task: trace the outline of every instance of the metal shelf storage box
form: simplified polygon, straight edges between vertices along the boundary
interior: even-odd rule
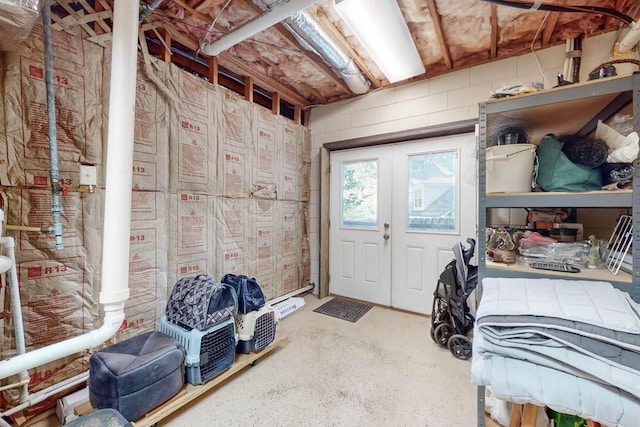
[[[481,236],[487,226],[488,210],[494,208],[574,207],[581,208],[630,208],[633,213],[633,273],[615,275],[601,271],[592,275],[586,271],[580,275],[563,275],[565,279],[607,280],[618,288],[629,293],[634,300],[640,301],[640,243],[640,163],[636,158],[634,166],[633,190],[603,191],[580,193],[486,193],[487,170],[486,165],[486,148],[491,145],[487,139],[490,120],[513,119],[530,132],[531,140],[537,141],[547,133],[564,134],[577,133],[588,134],[596,125],[598,119],[606,120],[624,105],[633,102],[633,128],[640,132],[640,72],[630,75],[620,76],[546,90],[535,93],[498,100],[485,101],[479,104],[478,191],[478,229]],[[481,280],[486,277],[529,277],[538,278],[549,276],[549,272],[527,268],[507,267],[487,262],[486,256],[486,241],[480,237],[478,248],[478,294],[481,299]],[[478,426],[484,427],[484,387],[478,387]]]

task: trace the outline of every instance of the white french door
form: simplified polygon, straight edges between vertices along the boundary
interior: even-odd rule
[[[330,273],[330,292],[336,294],[384,305],[390,305],[391,286],[391,243],[387,237],[391,219],[391,198],[392,150],[391,146],[370,147],[364,151],[354,150],[331,152],[331,182],[330,247],[329,251]]]
[[[475,136],[471,134],[424,140],[414,142],[331,152],[330,231],[329,261],[330,265],[330,293],[420,313],[431,314],[432,297],[440,272],[453,257],[451,248],[457,240],[466,243],[466,237],[476,237],[476,175]]]

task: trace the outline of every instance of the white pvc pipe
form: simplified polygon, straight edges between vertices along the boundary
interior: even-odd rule
[[[100,328],[83,335],[50,345],[0,362],[0,380],[28,369],[33,368],[101,344],[114,335],[124,321],[124,303],[129,297],[128,279],[129,261],[129,246],[133,153],[135,104],[136,60],[138,29],[139,0],[115,0],[113,19],[111,77],[107,157],[106,168],[106,188],[104,222],[102,265],[102,290],[100,294],[100,301],[104,309],[104,322]]]
[[[314,289],[315,285],[314,283],[311,284],[305,287],[298,289],[286,294],[268,301],[266,301],[267,306],[268,305],[273,305],[300,294],[308,291]]]
[[[27,401],[24,402],[1,413],[0,416],[3,417],[14,414],[24,409],[35,405],[58,393],[87,381],[90,372],[86,371],[82,373],[35,393],[30,395]]]
[[[0,245],[4,246],[5,252],[11,263],[11,266],[8,273],[10,291],[11,295],[11,304],[14,332],[16,344],[16,350],[18,355],[26,354],[26,342],[24,332],[24,326],[21,306],[21,302],[15,255],[15,240],[11,237],[2,237],[0,240]],[[28,369],[19,371],[19,381],[22,383],[20,395],[20,402],[24,401],[28,394],[28,386],[29,382]]]
[[[617,53],[623,54],[628,52],[634,48],[640,41],[640,19],[639,21],[634,22],[630,30],[619,44],[618,46]]]
[[[200,51],[205,54],[211,56],[215,56],[235,45],[270,27],[278,23],[309,6],[314,4],[319,0],[282,0],[267,11],[261,14],[241,25],[229,33],[210,43],[201,43],[200,47]]]

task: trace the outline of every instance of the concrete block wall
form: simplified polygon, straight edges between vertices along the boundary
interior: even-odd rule
[[[381,90],[352,99],[312,109],[310,123],[312,139],[312,164],[310,180],[311,193],[310,210],[311,282],[319,283],[320,249],[319,237],[320,221],[320,148],[326,143],[413,129],[463,120],[478,118],[478,103],[485,100],[500,87],[517,83],[543,82],[546,89],[557,84],[556,74],[562,72],[565,56],[565,45],[559,45],[536,52],[536,57],[531,53],[456,71],[445,75],[399,87]],[[614,32],[584,39],[583,43],[580,78],[581,82],[587,81],[589,72],[608,59],[617,36]]]

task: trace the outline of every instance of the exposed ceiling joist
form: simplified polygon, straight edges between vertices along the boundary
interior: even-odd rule
[[[554,12],[549,15],[548,20],[542,33],[542,47],[547,46],[550,42],[552,36],[553,36],[560,14]]]
[[[241,75],[252,75],[255,83],[266,90],[273,92],[279,92],[285,100],[295,105],[299,105],[305,107],[310,105],[310,101],[299,95],[291,89],[275,81],[255,73],[246,63],[231,55],[227,52],[223,52],[219,57],[219,65]],[[182,33],[176,27],[169,23],[165,23],[165,28],[170,32],[172,39],[195,52],[199,49],[199,40],[193,36]]]
[[[490,58],[493,59],[497,57],[498,33],[498,27],[497,4],[491,4],[490,25],[490,32],[491,30],[490,39]]]
[[[181,0],[173,0],[176,4],[182,7],[189,12],[195,17],[199,19],[205,23],[210,24],[212,21],[212,17],[201,13],[185,2]]]
[[[292,47],[297,50],[316,65],[329,79],[339,86],[346,92],[350,91],[344,80],[338,77],[333,69],[327,65],[323,59],[318,55],[304,48],[288,30],[281,23],[274,25],[274,28],[283,39]],[[242,0],[243,4],[253,9],[258,14],[265,12],[251,1]]]
[[[441,19],[439,14],[438,14],[436,5],[434,0],[427,0],[428,9],[433,22],[435,31],[437,35],[438,43],[441,49],[446,68],[449,70],[453,68],[452,58],[447,44],[445,38],[441,23]]]
[[[501,3],[480,4],[487,0],[402,0],[399,5],[405,20],[412,23],[409,29],[417,44],[429,47],[420,51],[427,72],[407,80],[390,84],[382,75],[355,35],[350,33],[335,9],[332,0],[320,0],[300,14],[323,30],[321,34],[304,32],[307,22],[296,17],[266,29],[258,37],[245,39],[219,57],[221,74],[217,74],[211,65],[217,62],[196,56],[204,32],[229,0],[165,0],[147,20],[155,26],[166,24],[174,44],[169,43],[161,29],[143,24],[147,39],[154,38],[153,54],[167,60],[170,56],[160,43],[170,44],[175,54],[172,60],[214,82],[219,77],[223,86],[244,93],[243,81],[249,76],[260,89],[254,93],[257,100],[261,93],[278,92],[283,100],[301,108],[345,99],[383,87],[388,88],[435,77],[465,67],[474,66],[530,52],[531,48],[538,49],[562,43],[567,39],[583,35],[587,37],[619,29],[621,21],[628,23],[640,19],[638,0],[594,0],[587,3],[603,8],[602,12],[572,11],[535,12]],[[110,28],[112,21],[107,11],[113,11],[113,0],[54,0],[52,17],[55,28],[70,31],[81,27],[85,38],[106,45],[111,41]],[[215,29],[228,34],[232,22],[245,22],[249,16],[259,15],[273,2],[296,0],[235,0]],[[313,45],[314,37],[331,42],[327,50],[309,51],[305,41]],[[582,5],[585,0],[545,0],[559,7]],[[344,49],[344,59],[350,57],[348,69],[342,67],[333,55]],[[141,0],[141,4],[150,4],[153,0]]]

